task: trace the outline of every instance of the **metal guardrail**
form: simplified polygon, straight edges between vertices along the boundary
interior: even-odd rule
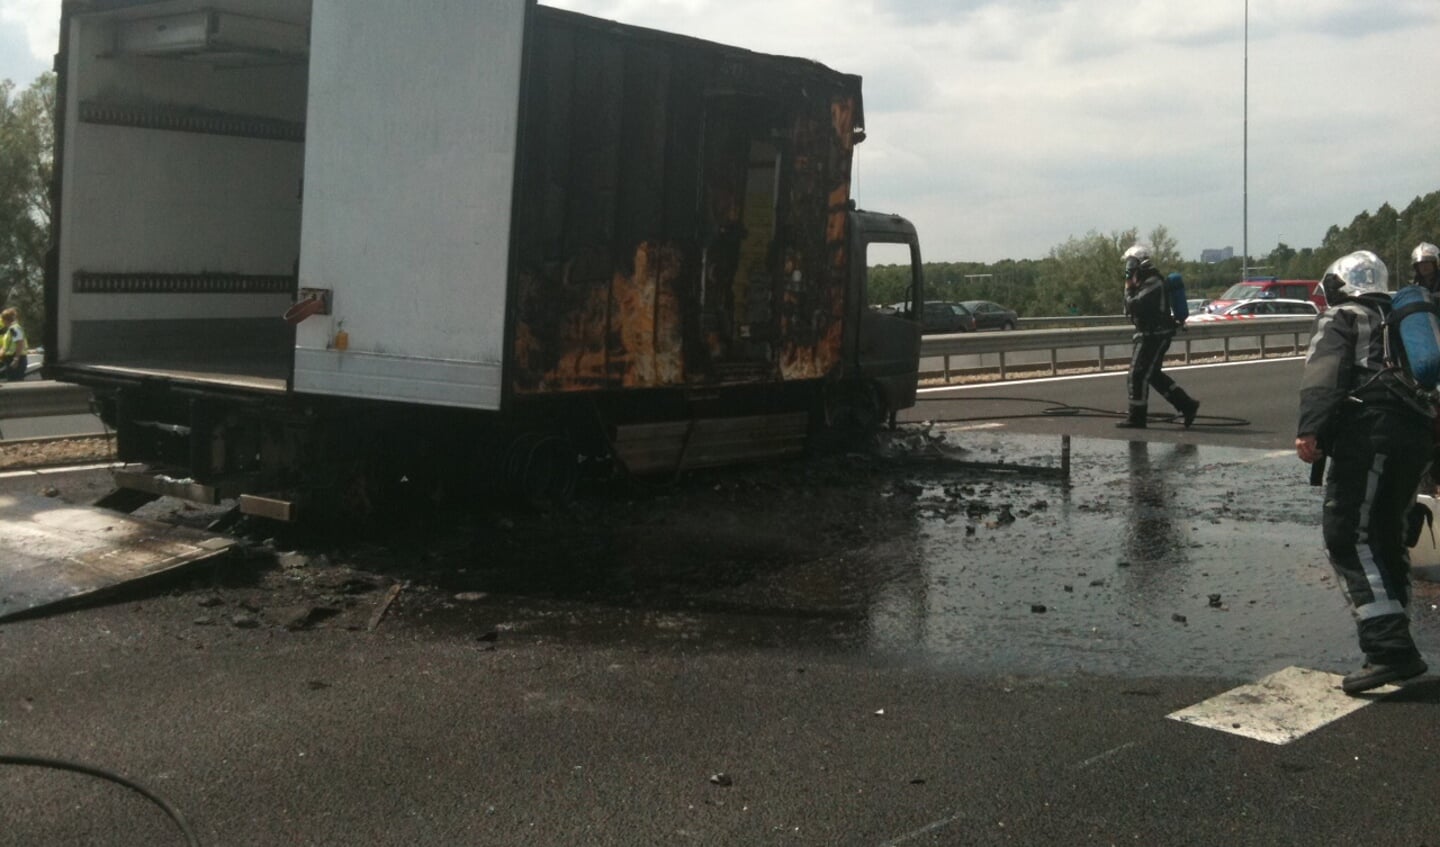
[[[1018,329],[1023,330],[1093,327],[1131,326],[1129,319],[1121,313],[1116,315],[1082,316],[1018,317]]]
[[[998,355],[998,365],[983,368],[997,371],[1000,379],[1006,379],[1014,364],[1007,354],[1048,350],[1048,371],[1053,375],[1064,366],[1084,365],[1107,370],[1106,349],[1124,348],[1127,364],[1134,331],[1128,326],[1111,325],[926,336],[921,343],[921,359],[941,358],[944,362],[942,373],[947,382],[959,370],[952,368],[953,357]],[[1196,344],[1220,342],[1218,353],[1227,362],[1238,346],[1242,352],[1257,352],[1263,357],[1273,350],[1297,351],[1313,329],[1313,317],[1196,322],[1177,334],[1171,350],[1182,349],[1178,358],[1190,363]],[[0,384],[0,420],[82,414],[90,412],[90,390],[81,386],[50,381],[25,381]],[[1266,340],[1281,335],[1288,339],[1283,347],[1270,347]],[[1046,362],[1023,364],[1027,372],[1046,367]],[[1084,356],[1062,356],[1063,351],[1086,351]],[[1093,318],[1043,320],[1096,321]],[[1246,338],[1254,341],[1249,345],[1237,345]]]
[[[5,383],[0,383],[0,419],[35,418],[89,413],[91,390],[82,386],[50,381],[37,380]]]
[[[945,364],[941,372],[948,382],[956,371],[952,366],[953,357],[998,354],[998,365],[981,369],[997,369],[1000,378],[1005,379],[1011,369],[1007,354],[1049,350],[1048,369],[1053,376],[1062,365],[1085,365],[1107,370],[1106,348],[1124,348],[1127,365],[1134,332],[1132,326],[1083,326],[1074,328],[953,334],[926,336],[921,343],[921,359],[943,358]],[[1293,352],[1302,349],[1314,327],[1315,317],[1301,316],[1194,322],[1176,334],[1171,350],[1181,349],[1177,358],[1188,364],[1196,352],[1214,352],[1227,362],[1235,352],[1257,352],[1262,358],[1277,349]],[[1062,351],[1087,350],[1085,357],[1061,358]],[[1267,340],[1278,336],[1286,337],[1288,341],[1283,347],[1272,347]],[[1026,371],[1047,367],[1045,362],[1025,364]],[[1195,351],[1197,345],[1218,348],[1212,351]],[[1237,343],[1248,339],[1254,342],[1248,345]]]

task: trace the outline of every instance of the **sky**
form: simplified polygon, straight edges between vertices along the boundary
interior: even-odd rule
[[[1187,260],[1211,247],[1263,256],[1281,241],[1294,248],[1318,247],[1327,229],[1388,202],[1399,210],[1440,185],[1440,1],[1422,0],[851,0],[543,0],[548,5],[766,52],[805,57],[863,77],[867,140],[857,148],[854,196],[863,208],[902,214],[917,224],[926,261],[1039,260],[1072,237],[1165,226]],[[0,0],[0,75],[24,85],[49,67],[56,45],[60,0]],[[1430,237],[1440,243],[1440,221],[1434,221]]]

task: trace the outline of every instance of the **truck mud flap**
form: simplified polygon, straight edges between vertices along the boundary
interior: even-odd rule
[[[199,530],[140,519],[92,506],[77,506],[38,497],[0,497],[0,620],[61,602],[95,594],[132,581],[161,574],[220,555],[234,546],[234,539]]]

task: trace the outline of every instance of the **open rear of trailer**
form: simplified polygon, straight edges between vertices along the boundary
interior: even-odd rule
[[[456,490],[505,480],[536,500],[565,495],[584,463],[649,473],[789,454],[839,418],[870,425],[915,402],[919,327],[866,308],[867,252],[875,242],[904,245],[918,299],[920,255],[915,230],[901,217],[856,211],[849,192],[853,147],[865,134],[859,78],[801,59],[771,56],[511,0],[410,0],[402,4],[323,0],[65,0],[62,13],[56,167],[57,243],[47,278],[49,375],[91,387],[125,461],[145,465],[122,484],[209,501],[244,495],[247,510],[292,519],[297,507],[359,508],[394,483]]]

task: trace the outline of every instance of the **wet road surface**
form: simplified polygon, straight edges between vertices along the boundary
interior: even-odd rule
[[[0,752],[44,753],[112,767],[161,790],[196,822],[206,844],[1427,844],[1433,834],[1436,749],[1424,727],[1433,724],[1440,686],[1433,677],[1283,747],[1166,720],[1167,715],[1288,665],[1347,672],[1356,662],[1352,626],[1321,549],[1318,492],[1286,447],[1227,447],[1198,432],[1157,431],[1159,441],[1073,437],[1068,486],[1055,473],[1062,460],[1060,435],[973,428],[971,422],[905,427],[882,455],[855,454],[825,463],[698,476],[601,505],[594,500],[559,520],[500,517],[418,532],[411,547],[389,549],[369,542],[307,552],[310,563],[276,566],[252,557],[223,571],[139,587],[108,602],[0,625]],[[179,844],[164,819],[143,802],[78,777],[0,768],[0,843]],[[382,600],[373,583],[327,576],[324,592],[359,592],[357,615],[294,630],[275,623],[268,605],[287,587],[320,584],[320,553],[333,567],[409,581],[374,632],[362,624]],[[1421,649],[1440,656],[1436,587],[1419,582],[1414,611]],[[93,500],[104,482],[10,477],[0,485]]]
[[[923,441],[954,459],[918,463],[914,472],[896,474],[874,492],[873,515],[897,498],[909,501],[903,517],[861,526],[841,549],[828,550],[799,526],[780,537],[751,522],[717,514],[705,527],[615,526],[569,548],[561,574],[519,569],[534,556],[529,547],[516,563],[493,559],[479,570],[453,579],[452,589],[493,591],[478,607],[429,610],[426,625],[447,628],[447,613],[462,627],[475,615],[508,612],[501,629],[532,636],[604,643],[686,642],[742,646],[797,644],[970,673],[1073,674],[1156,676],[1259,676],[1294,663],[1342,672],[1355,662],[1352,625],[1321,546],[1318,490],[1307,485],[1302,467],[1288,451],[1262,451],[1189,444],[1072,440],[1070,484],[1026,469],[1059,469],[1061,438],[953,430],[937,424]],[[1413,613],[1421,648],[1440,653],[1440,589],[1418,581]],[[1015,472],[968,469],[965,462],[1015,464]]]

